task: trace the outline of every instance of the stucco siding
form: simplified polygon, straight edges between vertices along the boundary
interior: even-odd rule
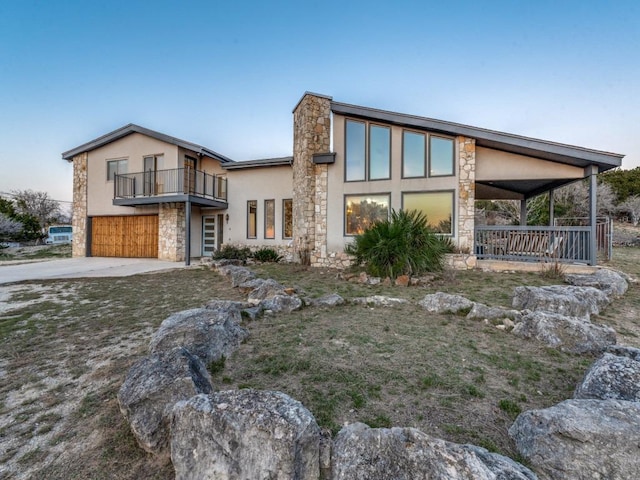
[[[88,175],[88,187],[87,212],[88,216],[105,215],[129,215],[137,213],[155,213],[158,209],[125,207],[119,206],[113,206],[114,188],[114,181],[107,181],[107,160],[127,159],[127,173],[134,173],[143,171],[143,156],[164,154],[164,169],[178,168],[178,147],[138,133],[134,133],[121,139],[89,152],[87,165]]]
[[[491,149],[484,147],[476,147],[476,181],[503,180],[561,179],[580,178],[585,177],[583,168],[525,156]]]
[[[228,185],[228,209],[218,213],[229,214],[229,221],[225,221],[223,239],[225,243],[254,246],[287,245],[292,239],[282,239],[283,211],[283,199],[292,199],[292,168],[288,165],[262,168],[252,168],[227,171]],[[275,200],[275,239],[265,239],[264,224],[264,200]],[[247,203],[250,199],[257,201],[257,234],[255,239],[247,239]]]

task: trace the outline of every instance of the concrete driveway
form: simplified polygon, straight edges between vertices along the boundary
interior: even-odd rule
[[[184,262],[171,262],[154,259],[122,258],[88,257],[86,258],[75,258],[26,263],[0,265],[0,284],[30,280],[94,277],[118,277],[171,269],[184,268]]]

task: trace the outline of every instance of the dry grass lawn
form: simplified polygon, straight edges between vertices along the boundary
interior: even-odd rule
[[[363,421],[373,426],[413,426],[435,436],[457,442],[472,443],[515,457],[515,452],[506,432],[518,411],[549,406],[568,397],[594,357],[570,355],[519,339],[492,326],[453,315],[428,315],[414,304],[396,308],[373,308],[349,305],[332,309],[308,308],[293,314],[265,318],[244,324],[252,335],[213,377],[217,389],[250,387],[282,390],[307,405],[321,425],[335,432],[346,422]],[[243,299],[227,281],[206,268],[194,267],[183,270],[115,279],[56,280],[0,286],[0,478],[97,479],[174,478],[171,465],[160,463],[137,447],[118,409],[116,395],[129,366],[144,354],[151,334],[170,313],[201,305],[214,298]],[[283,265],[263,265],[253,267],[261,276],[274,278],[314,297],[333,292],[349,297],[378,294],[408,298],[414,302],[435,291],[458,293],[489,305],[508,306],[514,286],[558,283],[537,274],[465,272],[447,272],[428,286],[407,288],[357,285],[336,279],[336,272]],[[640,297],[634,284],[626,296],[612,305],[599,320],[617,329],[620,343],[640,347],[640,326],[637,321]],[[633,274],[640,274],[640,249],[616,249],[613,266]]]

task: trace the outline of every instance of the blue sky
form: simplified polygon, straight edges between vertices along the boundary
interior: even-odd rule
[[[131,122],[204,145],[237,160],[292,154],[292,109],[305,90],[331,95],[337,101],[408,113],[624,154],[623,168],[640,167],[640,1],[565,1],[415,1],[377,2],[353,0],[291,1],[146,1],[0,0],[0,192],[28,188],[48,191],[54,199],[72,200],[72,170],[60,153]]]

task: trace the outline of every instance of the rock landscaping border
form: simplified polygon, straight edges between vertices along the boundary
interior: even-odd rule
[[[250,390],[213,391],[207,366],[232,354],[250,333],[240,325],[244,318],[258,319],[263,315],[286,314],[304,307],[333,308],[348,303],[374,307],[393,307],[410,303],[405,299],[376,295],[346,300],[336,293],[315,299],[300,297],[300,293],[271,279],[260,279],[248,268],[221,260],[211,266],[247,295],[247,302],[211,301],[204,307],[178,312],[165,319],[150,341],[150,353],[131,367],[118,394],[120,408],[141,448],[161,457],[170,453],[177,480],[217,478],[366,479],[374,478],[523,479],[539,478],[530,469],[508,458],[472,445],[459,445],[438,439],[412,428],[375,429],[359,423],[346,426],[332,439],[321,431],[311,413],[302,404],[280,392]],[[513,309],[487,306],[462,297],[441,292],[424,296],[418,303],[427,313],[450,314],[495,325],[506,331],[575,353],[608,351],[594,364],[576,390],[575,397],[548,409],[521,413],[509,431],[520,452],[543,478],[630,478],[618,474],[640,471],[640,457],[636,452],[640,437],[640,350],[615,346],[615,332],[609,327],[592,323],[589,317],[604,310],[613,297],[626,292],[626,280],[610,272],[593,277],[573,275],[568,279],[573,285],[515,288]],[[358,281],[369,284],[380,283],[374,278],[358,276]],[[399,283],[402,287],[413,284],[409,277]]]

